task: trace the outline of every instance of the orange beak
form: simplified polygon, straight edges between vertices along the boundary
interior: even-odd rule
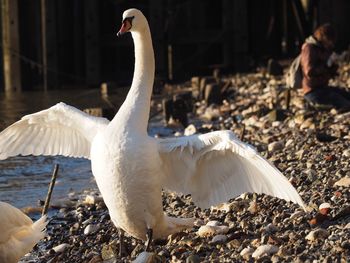
[[[122,35],[130,30],[132,26],[130,21],[128,20],[130,19],[125,19],[122,23],[121,27],[118,33],[117,32],[117,36],[121,36]]]

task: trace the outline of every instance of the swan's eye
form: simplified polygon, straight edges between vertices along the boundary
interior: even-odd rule
[[[126,17],[123,21],[123,23],[127,21],[128,22],[129,22],[132,27],[132,22],[134,18],[134,16],[130,17]]]

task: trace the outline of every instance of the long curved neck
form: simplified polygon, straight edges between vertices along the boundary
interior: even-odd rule
[[[155,69],[154,53],[150,31],[148,25],[145,30],[141,32],[132,32],[132,36],[134,41],[135,59],[135,65],[133,79],[131,87],[125,101],[114,119],[120,120],[122,118],[125,124],[125,129],[136,130],[139,132],[147,132],[147,128],[150,110],[150,103],[154,79]]]

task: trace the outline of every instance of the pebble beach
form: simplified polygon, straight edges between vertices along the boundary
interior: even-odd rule
[[[231,130],[244,141],[255,147],[259,153],[271,162],[283,173],[299,192],[307,207],[307,212],[296,205],[270,196],[247,193],[220,205],[203,210],[194,205],[190,196],[181,196],[164,190],[163,197],[164,210],[167,214],[179,217],[196,217],[196,222],[194,228],[173,235],[164,240],[155,240],[152,244],[152,253],[143,253],[144,244],[126,234],[122,258],[119,254],[119,234],[111,221],[98,189],[91,189],[78,193],[72,193],[52,210],[47,229],[47,236],[20,262],[87,262],[91,263],[108,262],[223,262],[350,262],[350,112],[338,112],[334,109],[323,111],[312,109],[305,109],[301,94],[295,90],[290,91],[290,101],[289,105],[283,76],[274,76],[267,73],[265,68],[254,73],[240,74],[219,77],[222,83],[229,83],[225,91],[228,95],[223,104],[219,106],[208,105],[198,100],[189,120],[195,119],[195,125],[191,124],[184,130],[174,130],[174,136],[187,135],[225,129]],[[330,84],[350,89],[350,67],[349,56],[344,55],[339,70],[339,75]],[[190,82],[182,84],[182,88],[190,88],[194,85]]]

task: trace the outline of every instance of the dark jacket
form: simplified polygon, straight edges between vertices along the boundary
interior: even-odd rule
[[[328,67],[327,62],[332,52],[326,49],[313,37],[309,37],[303,45],[301,53],[301,66],[303,75],[302,86],[303,92],[304,94],[308,93],[313,90],[328,86],[329,79],[335,75],[336,71],[336,66]]]

